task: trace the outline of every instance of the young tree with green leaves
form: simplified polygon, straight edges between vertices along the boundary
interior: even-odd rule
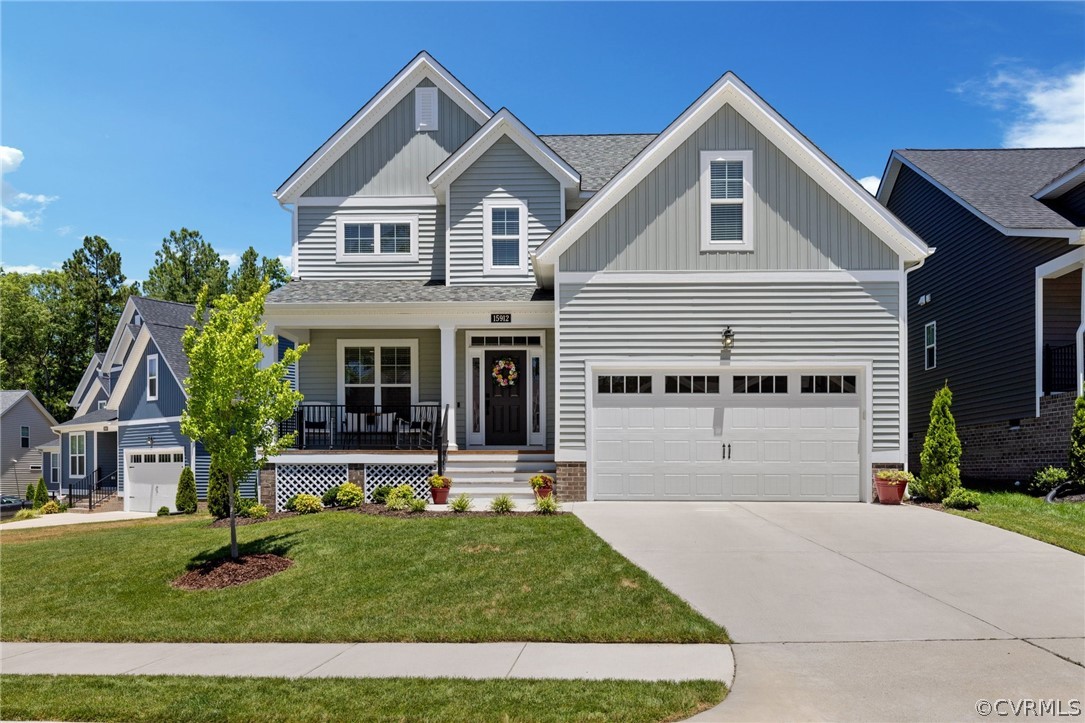
[[[205,288],[197,297],[194,325],[187,327],[182,336],[182,343],[189,361],[189,376],[184,383],[188,401],[181,420],[181,432],[193,440],[201,442],[210,454],[214,465],[226,475],[230,509],[231,559],[238,559],[236,535],[237,483],[263,465],[269,456],[277,454],[293,442],[293,435],[278,437],[278,423],[291,415],[304,396],[293,390],[287,376],[288,365],[296,364],[307,345],[285,350],[282,359],[263,368],[264,348],[277,346],[275,337],[266,333],[266,324],[261,321],[269,285],[264,283],[250,299],[241,302],[233,295],[223,295],[209,302],[209,292]]]
[[[197,491],[196,487],[195,478],[191,467],[185,466],[182,470],[179,480],[175,500],[175,508],[180,512],[187,514],[191,514],[196,512],[198,505]]]
[[[202,236],[199,231],[182,227],[179,231],[171,230],[168,237],[163,239],[161,248],[155,252],[155,261],[144,284],[144,294],[152,298],[185,303],[194,303],[205,285],[209,291],[209,299],[215,299],[227,291],[229,270],[227,263]]]
[[[1067,471],[1069,480],[1080,484],[1085,481],[1085,396],[1079,394],[1076,400],[1070,435],[1070,442],[1068,454],[1068,464]]]
[[[254,247],[250,246],[242,255],[237,268],[230,277],[229,286],[229,292],[238,297],[240,301],[245,301],[258,291],[262,283],[267,282],[272,290],[279,288],[289,282],[290,277],[284,265],[279,259],[260,256]]]
[[[952,394],[947,383],[935,395],[932,403],[929,426],[921,454],[921,472],[918,485],[914,486],[918,495],[931,501],[940,502],[961,485],[959,464],[962,454],[962,446],[956,431],[955,420],[951,412]]]

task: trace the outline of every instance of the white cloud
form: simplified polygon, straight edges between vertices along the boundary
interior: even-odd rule
[[[8,173],[17,170],[24,158],[23,152],[17,148],[0,145],[0,173]]]
[[[858,179],[858,182],[869,192],[873,195],[876,195],[880,184],[880,177],[876,176],[868,176]]]
[[[4,272],[24,274],[36,274],[45,271],[59,269],[61,264],[55,263],[48,267],[43,267],[35,264],[19,265],[2,265]]]
[[[292,264],[293,266],[293,260],[291,255],[279,255],[277,258],[283,265],[288,273],[292,273],[293,271]]]
[[[231,253],[225,254],[219,253],[220,258],[226,261],[231,269],[233,269],[237,267],[240,261],[240,255],[236,253]]]
[[[32,226],[34,221],[25,213],[20,211],[10,209],[5,206],[0,206],[0,225],[9,227]]]
[[[64,225],[56,229],[56,232],[59,236],[64,237],[69,235],[73,232],[74,228],[69,225]]]
[[[1044,74],[1031,68],[1006,68],[983,81],[967,83],[958,88],[959,92],[974,94],[982,102],[997,110],[1006,112],[1011,118],[1003,132],[1002,147],[1056,147],[1079,146],[1085,144],[1085,70],[1076,70],[1060,74]]]

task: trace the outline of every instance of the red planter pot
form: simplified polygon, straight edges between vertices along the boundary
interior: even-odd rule
[[[880,504],[891,505],[901,505],[907,484],[889,484],[880,480],[875,479],[876,488]]]
[[[552,486],[545,486],[541,487],[535,488],[535,493],[537,497],[541,499],[550,497],[552,493]]]
[[[438,487],[431,487],[431,493],[434,504],[447,504],[450,488],[446,487],[436,488]]]

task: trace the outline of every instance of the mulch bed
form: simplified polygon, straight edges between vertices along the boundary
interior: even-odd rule
[[[919,502],[911,500],[905,500],[901,504],[917,506],[942,511],[946,509],[941,503],[933,502]]]
[[[218,560],[207,563],[175,579],[171,584],[175,588],[186,590],[222,589],[239,585],[272,576],[294,565],[293,560],[274,554],[254,554],[240,557],[236,562],[230,559]]]
[[[1080,503],[1085,502],[1085,492],[1080,494],[1077,494],[1064,496],[1055,498],[1054,503]]]

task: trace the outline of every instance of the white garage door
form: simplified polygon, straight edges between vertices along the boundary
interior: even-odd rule
[[[148,448],[141,450],[126,450],[126,485],[130,511],[154,512],[164,506],[175,512],[175,503],[179,477],[184,465],[184,455],[181,449],[152,450]]]
[[[596,500],[830,500],[853,501],[860,500],[860,404],[855,373],[789,373],[717,372],[647,372],[595,375],[592,416],[592,476]]]

